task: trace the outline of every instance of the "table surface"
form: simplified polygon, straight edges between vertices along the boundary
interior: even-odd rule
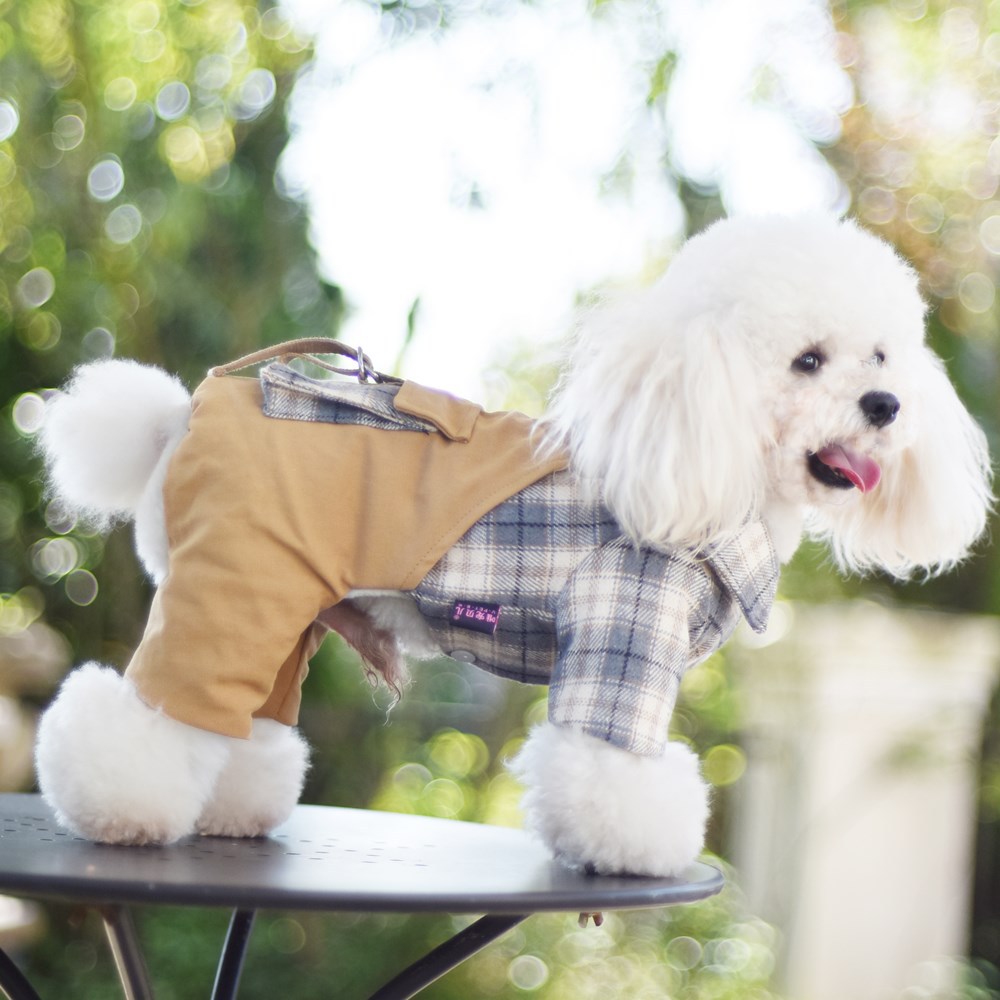
[[[190,837],[166,847],[134,847],[93,844],[62,829],[39,795],[4,794],[0,796],[0,892],[18,896],[99,903],[154,904],[363,912],[427,912],[513,914],[549,911],[584,912],[661,906],[695,901],[720,892],[725,880],[717,869],[697,862],[680,878],[590,876],[554,861],[542,845],[521,830],[434,818],[373,811],[303,805],[267,839]]]

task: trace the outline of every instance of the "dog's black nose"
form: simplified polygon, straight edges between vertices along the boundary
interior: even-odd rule
[[[886,391],[872,391],[863,395],[859,402],[862,411],[871,425],[879,428],[884,427],[894,421],[900,409],[900,401],[893,394]]]

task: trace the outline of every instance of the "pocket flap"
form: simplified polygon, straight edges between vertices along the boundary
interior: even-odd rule
[[[482,408],[477,404],[450,395],[442,391],[427,388],[417,383],[407,381],[400,386],[394,402],[397,411],[431,423],[438,430],[451,440],[462,443],[469,442]]]
[[[379,429],[432,432],[438,428],[435,421],[401,411],[394,404],[394,398],[401,388],[398,384],[359,383],[340,379],[314,379],[283,364],[275,363],[261,370],[260,377],[264,400],[263,411],[267,416],[276,418],[374,427]]]

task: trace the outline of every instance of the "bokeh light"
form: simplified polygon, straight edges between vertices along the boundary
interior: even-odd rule
[[[71,602],[77,606],[86,607],[95,601],[99,592],[99,585],[97,579],[89,570],[75,569],[66,575],[64,582],[65,593]]]
[[[105,222],[105,232],[110,240],[114,243],[120,245],[129,243],[136,239],[142,230],[143,222],[142,212],[133,204],[125,204],[117,207],[109,214]]]
[[[91,197],[98,201],[104,202],[113,200],[123,189],[125,181],[124,171],[120,162],[114,158],[108,158],[101,161],[92,167],[87,177],[87,187]]]
[[[169,122],[177,121],[188,111],[191,101],[191,95],[187,86],[179,81],[173,81],[164,85],[156,95],[155,104],[156,111],[160,118]]]
[[[18,432],[26,436],[31,436],[37,433],[44,422],[45,405],[43,400],[37,393],[23,393],[15,402],[12,411],[12,421]]]
[[[547,964],[539,957],[535,955],[518,955],[510,964],[508,971],[508,976],[511,983],[520,990],[528,992],[538,990],[549,980],[549,970]]]
[[[7,140],[16,132],[20,121],[19,114],[14,104],[7,100],[0,100],[0,142]]]
[[[54,277],[46,267],[36,267],[24,274],[17,284],[17,296],[20,303],[24,308],[35,309],[45,305],[55,293],[56,285]]]
[[[108,108],[114,111],[124,111],[133,106],[137,96],[137,85],[131,77],[118,77],[108,83],[104,91],[104,101]]]

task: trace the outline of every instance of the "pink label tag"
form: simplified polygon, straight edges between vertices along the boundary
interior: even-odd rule
[[[456,601],[453,607],[450,621],[454,626],[491,635],[495,633],[498,624],[501,608],[499,604],[489,604],[467,601]]]

